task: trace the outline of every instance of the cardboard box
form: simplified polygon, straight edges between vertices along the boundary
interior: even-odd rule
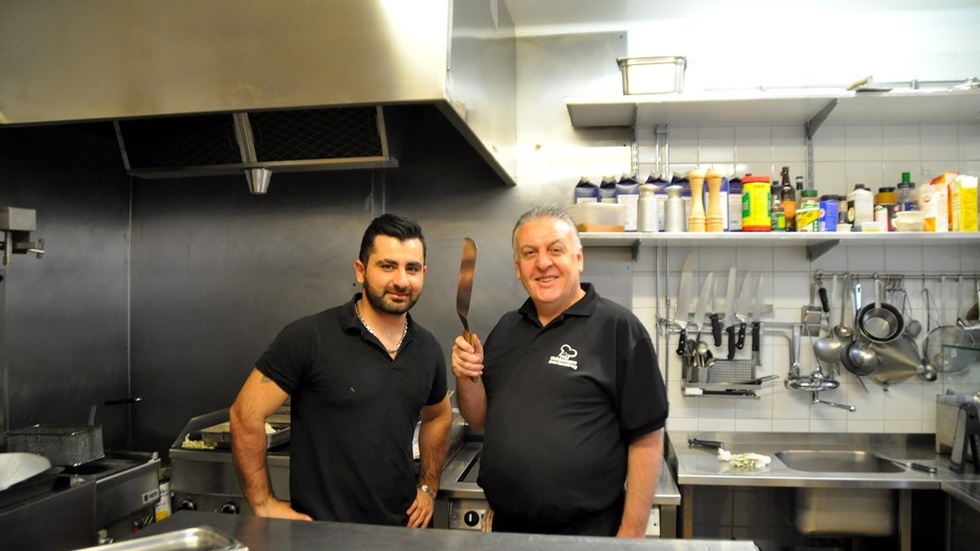
[[[956,232],[978,232],[978,177],[968,175],[958,175],[950,185],[950,209],[951,215],[950,230]]]

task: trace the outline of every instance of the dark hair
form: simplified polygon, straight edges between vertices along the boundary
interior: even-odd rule
[[[521,214],[512,231],[512,246],[515,260],[518,256],[516,237],[518,232],[523,225],[529,222],[541,219],[554,219],[562,221],[569,226],[572,231],[573,244],[577,248],[581,248],[581,244],[576,225],[574,220],[566,211],[559,207],[551,206],[537,206]]]
[[[426,245],[421,226],[413,219],[395,214],[387,213],[374,219],[365,231],[361,243],[359,258],[364,265],[368,264],[370,253],[374,250],[375,238],[379,235],[393,237],[403,242],[410,239],[419,239],[423,246],[423,262],[425,259]]]

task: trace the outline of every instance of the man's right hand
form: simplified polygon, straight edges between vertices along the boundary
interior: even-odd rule
[[[290,503],[276,499],[272,499],[257,507],[253,507],[255,515],[261,517],[294,520],[299,520],[312,521],[313,519],[308,515],[298,512],[291,508]]]
[[[464,379],[474,379],[482,376],[483,370],[483,350],[482,343],[475,333],[471,333],[470,336],[472,342],[468,342],[463,336],[458,336],[455,340],[451,355],[451,365],[453,373],[457,378]]]

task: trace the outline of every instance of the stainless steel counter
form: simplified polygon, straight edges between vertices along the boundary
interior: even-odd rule
[[[670,447],[677,466],[677,484],[682,485],[695,485],[848,488],[931,489],[939,489],[941,482],[952,480],[970,480],[971,474],[961,475],[948,470],[948,457],[935,454],[932,435],[789,433],[715,432],[668,432]],[[789,468],[775,456],[778,451],[795,449],[840,450],[862,450],[880,454],[897,460],[911,461],[938,468],[935,475],[905,468],[896,472],[805,472]],[[719,461],[715,450],[688,446],[689,437],[724,442],[726,449],[734,454],[757,453],[773,457],[769,466],[756,469],[730,467],[727,462]]]
[[[336,523],[291,521],[259,518],[249,515],[229,515],[191,511],[179,511],[171,517],[136,534],[137,538],[206,525],[234,538],[248,547],[250,551],[289,551],[338,550],[350,551],[392,549],[434,551],[447,550],[485,551],[504,549],[527,551],[609,551],[627,549],[670,551],[756,551],[757,547],[751,542],[711,540],[628,540],[612,538],[487,533],[459,530],[421,529]]]

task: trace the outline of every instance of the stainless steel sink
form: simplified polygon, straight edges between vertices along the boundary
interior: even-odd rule
[[[786,450],[775,453],[776,457],[791,469],[809,472],[890,473],[903,472],[905,468],[872,452],[853,450],[844,451],[832,450],[807,450]]]

